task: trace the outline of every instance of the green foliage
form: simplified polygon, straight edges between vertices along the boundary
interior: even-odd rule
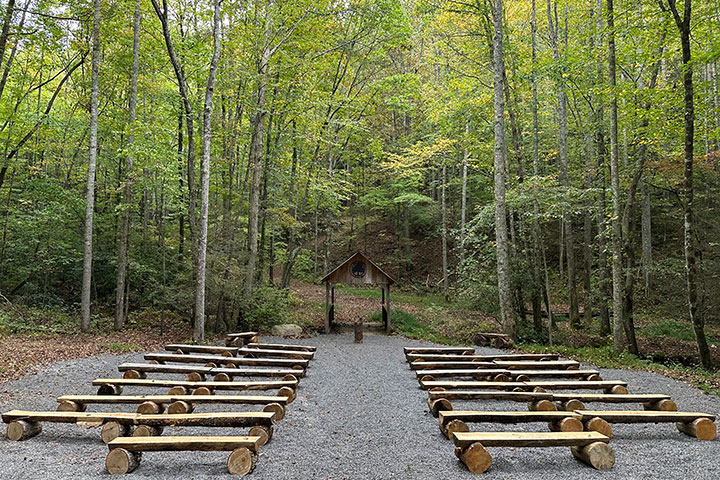
[[[290,303],[287,290],[282,290],[269,287],[263,287],[255,291],[252,298],[243,302],[241,306],[241,315],[238,326],[239,330],[250,330],[262,332],[269,332],[274,325],[286,323],[286,317]]]

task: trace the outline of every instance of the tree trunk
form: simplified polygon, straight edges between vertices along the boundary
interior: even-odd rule
[[[460,236],[459,262],[461,271],[464,265],[465,257],[466,224],[467,200],[467,179],[469,151],[468,145],[469,141],[469,122],[466,118],[465,123],[465,139],[464,137],[465,147],[463,153],[462,167],[461,206]]]
[[[205,279],[207,244],[209,197],[210,166],[211,158],[211,134],[213,97],[216,80],[217,67],[220,55],[220,5],[222,0],[213,0],[213,54],[210,65],[205,94],[203,110],[203,134],[200,187],[200,212],[197,248],[197,274],[195,280],[195,315],[193,339],[198,343],[204,342],[205,336]]]
[[[651,272],[652,266],[652,239],[651,235],[652,231],[651,218],[651,202],[649,194],[648,182],[647,178],[643,178],[641,190],[642,200],[641,227],[642,261],[642,269],[644,288],[644,295],[646,299],[650,297],[652,278]]]
[[[698,284],[701,273],[700,256],[700,248],[697,244],[696,235],[694,228],[694,192],[693,179],[694,157],[694,90],[690,36],[691,32],[691,0],[684,0],[684,12],[681,18],[676,6],[676,0],[668,0],[669,6],[680,34],[683,64],[684,104],[685,130],[684,135],[684,176],[683,183],[684,203],[684,247],[689,313],[696,339],[700,361],[703,367],[709,370],[712,366],[712,361],[704,331],[704,307],[701,294],[698,299]]]
[[[128,258],[132,196],[132,174],[134,154],[135,130],[139,66],[139,42],[141,13],[140,0],[135,0],[135,5],[133,21],[133,53],[129,107],[129,118],[128,122],[130,129],[127,146],[128,152],[125,168],[125,184],[123,190],[123,198],[122,223],[118,257],[118,266],[116,292],[116,314],[114,326],[116,330],[122,329],[125,319],[125,284]]]
[[[87,179],[84,243],[84,253],[81,298],[81,330],[86,333],[90,331],[90,303],[92,272],[93,248],[93,223],[95,192],[95,177],[97,154],[98,108],[99,80],[100,44],[99,34],[100,22],[101,0],[94,0],[93,9],[92,40],[91,92],[90,111],[89,156]]]
[[[618,124],[618,113],[617,96],[615,91],[616,85],[616,59],[614,13],[614,0],[607,0],[608,50],[608,81],[610,92],[610,141],[611,145],[610,160],[611,189],[612,199],[612,209],[613,213],[611,223],[612,227],[611,244],[612,267],[613,303],[613,336],[614,346],[617,351],[627,350],[627,339],[625,335],[624,300],[624,282],[622,244],[622,218],[619,177]]]
[[[505,128],[504,81],[503,22],[502,18],[503,12],[502,0],[493,0],[493,9],[492,13],[494,30],[493,43],[494,99],[494,189],[495,211],[495,226],[497,257],[497,268],[499,300],[501,323],[504,332],[514,338],[516,336],[514,319],[512,309],[512,301],[507,223],[505,175],[507,155]]]
[[[447,230],[447,212],[446,195],[447,173],[447,167],[445,159],[443,157],[442,176],[441,201],[442,225],[442,259],[443,281],[443,289],[445,301],[449,301],[449,289],[448,266]]]

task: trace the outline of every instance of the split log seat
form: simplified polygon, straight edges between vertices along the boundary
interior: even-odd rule
[[[538,381],[524,382],[514,381],[503,382],[469,381],[431,380],[425,380],[421,379],[419,383],[422,389],[442,388],[449,390],[490,389],[514,391],[532,391],[537,389],[548,390],[602,390],[607,393],[618,394],[627,394],[627,382],[616,380],[584,381]]]
[[[276,411],[276,420],[281,420],[284,416],[285,411],[289,398],[285,396],[237,395],[99,395],[64,395],[57,398],[59,404],[58,411],[85,411],[88,404],[139,404],[138,413],[162,413],[167,405],[168,414],[180,414],[191,413],[194,409],[196,404],[251,405],[264,405],[264,411]]]
[[[618,423],[675,423],[679,431],[687,435],[695,437],[701,440],[714,440],[717,435],[717,429],[714,421],[716,415],[696,412],[656,411],[600,411],[578,410],[574,413],[579,413],[586,430],[599,431],[607,436],[611,436],[611,428],[609,424]]]
[[[296,344],[288,344],[266,343],[250,343],[246,346],[249,348],[267,349],[278,350],[295,350],[311,352],[315,352],[318,348],[316,346],[312,346]]]
[[[596,402],[605,403],[642,403],[645,410],[677,411],[677,405],[671,399],[670,395],[658,394],[611,394],[589,393],[552,393],[552,401],[557,402],[559,407],[564,410],[574,411],[575,410],[584,410],[584,403]]]
[[[255,343],[259,342],[259,337],[257,332],[244,332],[232,333],[226,334],[225,339],[225,346],[237,346],[239,347],[249,343]]]
[[[406,356],[409,354],[413,353],[417,354],[421,353],[430,354],[445,354],[468,355],[474,355],[475,351],[474,347],[404,347],[404,352]]]
[[[561,411],[439,411],[438,421],[441,432],[450,438],[453,432],[468,432],[467,423],[492,423],[511,424],[537,422],[548,422],[552,431],[572,432],[578,432],[583,430],[583,425],[581,421],[581,415],[577,413]]]
[[[229,365],[239,366],[280,367],[296,369],[307,369],[310,360],[301,359],[267,358],[227,357],[220,355],[177,354],[171,353],[149,353],[144,356],[145,360],[154,361],[163,364],[167,362],[205,364],[214,364],[218,366],[223,365],[227,367]]]
[[[314,356],[314,351],[281,349],[272,349],[250,348],[240,348],[237,353],[238,356],[258,358],[274,358],[278,357],[308,360],[312,360]]]
[[[452,435],[455,446],[455,454],[467,467],[473,473],[483,473],[491,467],[492,459],[486,447],[544,447],[569,446],[573,455],[583,462],[590,465],[599,470],[611,469],[615,461],[614,450],[607,444],[610,438],[596,432],[457,432]]]
[[[423,361],[421,362],[418,361],[409,363],[410,368],[413,370],[447,369],[469,369],[482,368],[493,369],[502,368],[491,362],[456,361]]]
[[[503,368],[513,370],[518,370],[527,369],[531,370],[550,369],[556,369],[560,370],[565,369],[578,369],[580,364],[576,361],[572,360],[548,360],[544,361],[526,360],[493,360],[497,368]]]
[[[233,347],[213,345],[176,344],[166,344],[164,348],[167,351],[178,353],[198,353],[213,354],[227,356],[235,356],[241,347]]]
[[[523,370],[489,369],[478,368],[476,369],[453,369],[431,370],[416,370],[415,372],[418,379],[431,380],[438,378],[458,378],[467,377],[479,379],[486,378],[493,378],[498,381],[502,381],[511,379],[522,382],[529,381],[533,378],[579,378],[585,380],[600,380],[599,373],[597,370]],[[501,375],[504,380],[500,380]]]
[[[467,377],[479,379],[493,378],[499,375],[509,376],[510,372],[509,370],[501,369],[492,369],[474,368],[472,369],[450,369],[428,370],[419,370],[415,371],[416,375],[419,380],[433,380],[436,378],[458,378]]]
[[[170,388],[168,395],[191,394],[211,395],[215,390],[225,391],[278,390],[278,395],[288,397],[288,402],[292,402],[295,398],[298,385],[297,379],[292,380],[219,382],[213,381],[204,382],[196,381],[161,379],[130,379],[122,378],[112,379],[98,378],[91,383],[98,388],[98,395],[119,395],[122,391],[124,386],[132,386],[158,388]]]
[[[498,360],[536,360],[540,361],[551,360],[557,360],[560,358],[559,354],[537,354],[527,353],[509,354],[487,355],[468,355],[446,354],[420,353],[410,353],[405,356],[410,362],[419,360],[428,361],[485,361],[490,362]]]
[[[257,436],[169,436],[165,437],[118,437],[108,443],[109,451],[105,464],[109,474],[121,474],[130,473],[138,467],[141,459],[141,452],[172,451],[231,451],[227,461],[228,472],[233,475],[245,475],[251,473],[257,461],[257,453],[261,444],[261,438]]]
[[[73,423],[89,426],[102,426],[101,438],[106,443],[119,436],[127,436],[133,426],[144,427],[153,427],[146,430],[145,435],[159,435],[163,427],[172,426],[205,427],[250,427],[251,435],[262,436],[266,443],[271,437],[276,416],[276,412],[220,412],[174,415],[148,415],[133,413],[32,411],[13,410],[2,415],[2,421],[8,424],[7,435],[10,440],[24,440],[41,433],[41,422],[64,423]]]
[[[523,392],[486,390],[482,391],[462,390],[435,391],[431,390],[428,397],[428,404],[430,411],[433,416],[437,417],[440,410],[453,410],[450,400],[488,400],[497,401],[499,400],[521,402],[529,402],[531,410],[551,411],[556,410],[555,406],[552,402],[553,394],[545,392]]]
[[[123,376],[127,378],[143,378],[149,373],[194,374],[189,380],[197,379],[199,381],[205,375],[214,375],[217,381],[226,381],[230,380],[234,377],[283,377],[290,375],[300,378],[305,374],[304,370],[300,369],[259,369],[208,367],[197,365],[167,365],[135,363],[124,363],[118,366],[119,372],[125,372]]]
[[[600,380],[599,371],[590,369],[582,370],[565,369],[563,370],[508,370],[511,378],[521,381],[529,381],[533,378],[580,378],[586,380]]]

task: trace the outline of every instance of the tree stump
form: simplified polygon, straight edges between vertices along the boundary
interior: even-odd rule
[[[584,426],[586,431],[594,431],[602,434],[608,437],[612,437],[612,427],[608,422],[603,419],[598,417],[594,417],[584,422]]]
[[[135,428],[132,434],[133,438],[134,437],[160,436],[163,431],[163,427],[156,427],[145,425],[140,425]]]
[[[192,413],[194,409],[194,405],[188,402],[184,401],[174,401],[169,405],[167,410],[168,414],[187,414]]]
[[[140,414],[155,415],[163,413],[164,409],[163,405],[150,401],[145,401],[138,406],[136,411]]]
[[[14,441],[22,441],[41,433],[42,427],[40,423],[21,420],[17,420],[10,423],[7,428],[7,438]]]
[[[567,411],[584,410],[585,408],[584,404],[579,400],[575,399],[571,399],[566,401],[560,402],[560,409]]]
[[[677,406],[675,402],[669,399],[664,399],[656,402],[652,402],[644,403],[643,406],[645,410],[658,411],[677,411]]]
[[[605,442],[595,442],[582,447],[571,447],[571,451],[574,457],[591,466],[599,470],[607,470],[613,467],[615,460],[615,456],[613,448]]]
[[[204,375],[198,372],[193,372],[189,374],[188,374],[185,380],[191,382],[199,382],[204,381],[205,378]]]
[[[692,436],[700,440],[705,440],[709,441],[715,439],[717,435],[717,429],[715,423],[708,418],[700,418],[688,423],[677,422],[676,425],[679,431],[687,435]]]
[[[555,411],[556,409],[555,405],[551,401],[544,399],[533,401],[528,403],[528,409],[532,411]]]
[[[118,385],[101,385],[97,391],[97,395],[120,395],[123,391],[123,387]]]
[[[131,452],[122,448],[117,448],[110,451],[107,456],[105,463],[108,473],[113,474],[125,474],[134,471],[138,466],[141,458],[139,453]]]
[[[128,370],[123,373],[123,378],[126,379],[143,379],[147,378],[147,376],[145,372],[141,372],[136,370]]]
[[[554,432],[582,432],[584,428],[582,423],[579,419],[572,417],[568,417],[557,421],[551,422],[550,421],[548,425],[550,430]]]
[[[56,410],[60,412],[84,412],[86,409],[86,405],[84,404],[73,401],[66,400],[59,403]]]
[[[118,437],[125,437],[130,435],[131,428],[129,425],[121,424],[114,421],[110,421],[103,424],[100,435],[102,440],[106,444]]]
[[[434,417],[438,416],[440,411],[452,411],[453,407],[451,403],[448,399],[444,398],[441,398],[433,400],[428,399],[428,406],[431,413]]]
[[[177,386],[170,388],[168,391],[168,395],[186,395],[188,394],[188,390],[186,387],[182,386]]]
[[[469,429],[466,423],[458,419],[454,419],[446,424],[444,427],[444,432],[446,436],[450,439],[452,439],[452,434],[455,432],[469,432]]]
[[[272,437],[273,430],[272,427],[260,426],[253,426],[249,432],[249,436],[255,436],[260,437],[259,446],[262,446],[268,443]]]
[[[203,386],[194,390],[192,394],[195,395],[213,395],[213,390],[212,390],[208,387]]]
[[[253,453],[248,448],[242,447],[232,451],[227,460],[227,464],[228,474],[243,476],[252,472],[256,463],[257,454]]]
[[[263,409],[264,412],[275,412],[275,420],[278,421],[284,419],[285,409],[283,406],[278,403],[273,402],[266,405]]]
[[[470,472],[478,474],[483,473],[489,469],[492,463],[492,459],[490,454],[481,443],[477,442],[464,449],[456,448],[456,454],[466,466]]]
[[[287,386],[282,386],[278,391],[278,396],[284,396],[288,398],[288,403],[292,403],[294,400],[296,396],[296,394],[295,390]]]

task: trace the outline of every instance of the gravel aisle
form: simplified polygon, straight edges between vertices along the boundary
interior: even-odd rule
[[[651,478],[720,479],[720,441],[701,442],[679,433],[673,424],[614,425],[617,464],[610,472],[597,472],[575,460],[567,448],[523,449],[494,448],[492,469],[481,477],[470,474],[454,456],[451,442],[440,434],[435,419],[427,413],[426,398],[404,360],[402,346],[424,344],[404,338],[366,335],[364,344],[354,345],[352,336],[326,335],[297,342],[318,346],[317,354],[300,386],[298,397],[289,407],[285,419],[277,424],[272,442],[262,449],[257,468],[249,478],[264,480],[301,479],[534,479],[642,479]],[[100,442],[98,429],[87,429],[73,425],[45,423],[41,435],[24,442],[13,442],[0,438],[0,479],[61,479],[109,478],[103,469],[107,448]],[[58,363],[13,382],[0,385],[1,410],[20,409],[56,409],[55,396],[73,393],[95,393],[89,382],[100,376],[117,376],[116,365],[122,361],[142,359],[137,355],[108,355]],[[226,453],[220,452],[145,453],[139,469],[124,478],[176,479],[229,477],[225,469]],[[682,410],[720,414],[720,400],[682,383],[651,373],[604,369],[602,378],[627,380],[633,393],[669,393]],[[503,402],[457,404],[456,408],[524,410],[527,405]],[[228,429],[196,429],[168,428],[166,434],[238,434]],[[513,430],[546,431],[544,423],[505,427]],[[127,389],[126,394],[157,393],[161,390]],[[491,425],[475,425],[476,430],[501,430]],[[223,408],[202,406],[198,411]],[[266,341],[283,341],[266,336]],[[482,354],[493,350],[479,349]]]

